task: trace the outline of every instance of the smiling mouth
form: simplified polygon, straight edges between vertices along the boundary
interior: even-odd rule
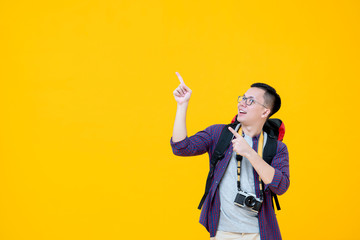
[[[246,114],[246,112],[242,110],[239,110],[239,113],[242,114]]]

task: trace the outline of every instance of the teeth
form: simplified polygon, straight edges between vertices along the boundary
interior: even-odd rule
[[[246,113],[247,112],[241,110],[238,112],[242,113]]]

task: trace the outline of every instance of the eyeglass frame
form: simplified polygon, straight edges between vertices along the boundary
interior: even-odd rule
[[[264,107],[268,109],[269,108],[264,105],[260,103],[251,97],[247,97],[244,95],[242,96],[238,96],[238,103],[240,103],[243,99],[245,103],[248,106],[250,106],[254,104],[255,103],[257,103]],[[248,103],[248,101],[249,100],[252,102]]]

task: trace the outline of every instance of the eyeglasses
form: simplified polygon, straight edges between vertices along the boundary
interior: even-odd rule
[[[247,106],[251,106],[252,104],[257,103],[266,108],[267,108],[266,106],[258,102],[252,98],[248,97],[245,97],[245,95],[243,96],[239,96],[238,99],[238,103],[240,103],[243,99],[244,101],[245,102]]]

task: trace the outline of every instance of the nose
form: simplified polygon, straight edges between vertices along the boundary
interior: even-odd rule
[[[238,104],[238,106],[246,107],[246,105],[244,99],[242,99]]]

